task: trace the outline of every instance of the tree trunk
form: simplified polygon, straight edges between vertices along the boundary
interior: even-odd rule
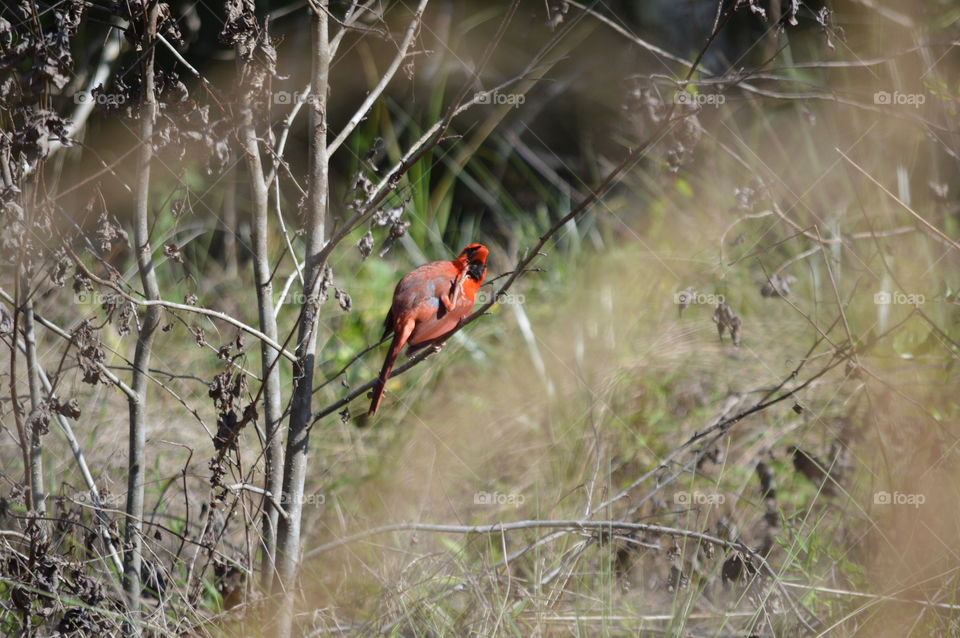
[[[284,593],[277,636],[289,638],[292,625],[295,583],[300,551],[300,530],[307,459],[313,376],[316,352],[316,332],[319,309],[319,290],[325,264],[319,258],[325,239],[325,225],[328,203],[327,117],[326,113],[330,59],[327,10],[328,2],[323,0],[313,14],[312,88],[310,132],[308,201],[309,213],[307,226],[303,307],[300,317],[297,350],[297,362],[294,372],[295,384],[293,393],[283,481],[283,499],[288,516],[280,521],[277,554],[278,586]]]
[[[263,391],[266,446],[265,490],[270,493],[263,498],[262,544],[263,556],[261,566],[262,582],[268,590],[274,578],[278,512],[273,503],[279,501],[282,490],[284,452],[282,439],[279,433],[283,411],[281,399],[280,375],[278,366],[279,352],[261,340],[261,368],[264,387]],[[272,274],[268,251],[268,189],[265,181],[252,110],[249,105],[244,110],[241,136],[249,174],[252,196],[252,245],[260,330],[276,342],[278,335],[277,322],[274,313]]]
[[[148,373],[154,336],[160,321],[161,308],[151,304],[146,309],[136,346],[131,387],[135,396],[129,398],[129,447],[124,564],[124,588],[127,599],[129,620],[125,625],[126,636],[140,636],[140,612],[142,549],[142,527],[144,496],[146,411],[147,404]],[[140,131],[141,145],[137,162],[137,174],[134,197],[133,226],[136,258],[142,286],[147,299],[154,300],[159,299],[159,289],[152,259],[152,251],[149,238],[149,191],[153,133],[157,106],[154,91],[154,46],[159,5],[155,3],[150,8],[143,42],[144,50],[142,65],[143,102],[140,107]]]

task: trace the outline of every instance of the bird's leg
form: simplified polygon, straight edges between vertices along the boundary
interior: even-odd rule
[[[451,288],[449,292],[440,296],[440,300],[447,312],[451,312],[456,306],[462,291],[462,284],[465,277],[464,272],[460,272],[451,283]]]

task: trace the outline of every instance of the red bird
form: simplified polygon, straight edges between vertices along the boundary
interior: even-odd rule
[[[404,345],[410,344],[409,352],[442,340],[451,333],[472,310],[477,292],[485,277],[488,248],[475,243],[466,247],[457,258],[451,261],[435,261],[422,265],[403,277],[395,288],[392,305],[384,322],[384,338],[393,333],[394,337],[373,391],[368,416],[375,414],[382,400],[386,382],[390,377],[396,359]]]

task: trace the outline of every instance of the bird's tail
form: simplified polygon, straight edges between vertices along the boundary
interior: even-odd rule
[[[377,411],[382,400],[385,389],[385,384],[389,379],[396,360],[404,344],[399,334],[396,334],[393,340],[376,383],[372,391],[372,398],[368,414],[368,416],[373,416]]]

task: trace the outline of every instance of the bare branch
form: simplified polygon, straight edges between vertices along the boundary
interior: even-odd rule
[[[152,353],[153,340],[160,323],[160,308],[153,303],[160,298],[159,286],[153,262],[149,234],[150,225],[149,214],[150,165],[153,158],[153,137],[157,106],[154,85],[154,42],[157,31],[159,8],[158,2],[147,8],[146,31],[141,42],[146,51],[141,66],[142,80],[144,88],[140,111],[140,149],[138,155],[133,217],[134,235],[134,250],[145,295],[150,304],[147,308],[137,339],[131,387],[136,398],[129,397],[129,444],[126,519],[124,540],[127,550],[124,555],[124,587],[130,617],[125,625],[126,636],[139,636],[141,632],[141,616],[140,612],[142,556],[142,523],[146,469],[146,435],[147,373]]]

